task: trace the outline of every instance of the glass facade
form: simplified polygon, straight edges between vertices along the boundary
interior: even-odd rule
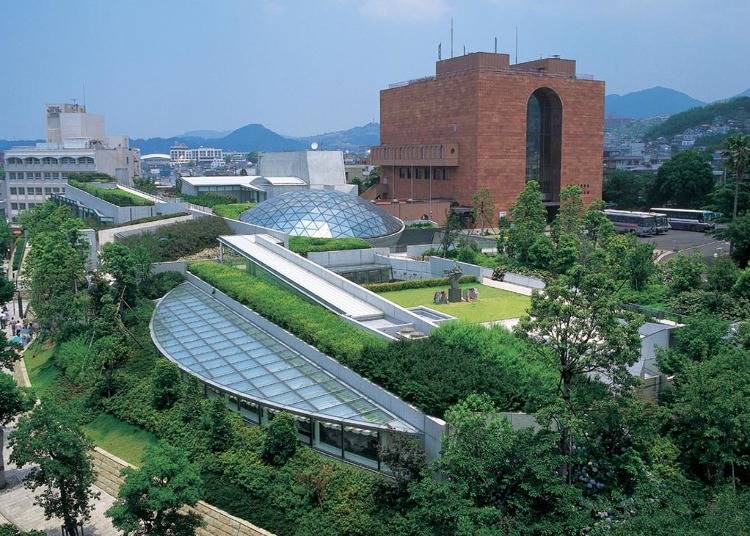
[[[561,171],[562,107],[560,100],[555,92],[547,88],[539,88],[529,98],[527,109],[526,144],[526,181],[534,180],[539,183],[544,201],[559,201]]]
[[[241,214],[240,221],[285,232],[291,235],[321,238],[340,238],[347,237],[374,238],[393,234],[402,230],[403,224],[400,220],[386,213],[376,206],[356,196],[333,190],[299,190],[282,194],[272,198]]]

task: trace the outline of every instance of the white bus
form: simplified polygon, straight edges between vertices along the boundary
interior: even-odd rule
[[[677,230],[700,231],[704,232],[715,228],[715,224],[714,220],[718,217],[717,213],[706,210],[683,209],[675,208],[651,208],[651,212],[658,212],[667,216],[671,228]]]
[[[656,234],[660,232],[657,222],[657,215],[652,213],[624,211],[620,210],[604,210],[605,215],[614,225],[616,231],[623,233],[632,233],[638,236],[648,236]]]

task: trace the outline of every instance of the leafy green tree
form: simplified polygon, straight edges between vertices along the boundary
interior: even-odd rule
[[[737,278],[731,290],[732,293],[735,297],[743,299],[750,299],[750,269],[746,268],[739,271]]]
[[[34,398],[33,394],[22,388],[16,385],[12,377],[7,374],[0,373],[0,489],[6,488],[4,457],[4,436],[5,432],[4,427],[20,414],[32,408],[34,404]]]
[[[0,331],[0,368],[12,370],[15,363],[21,358],[19,351],[22,347],[18,344],[9,342],[5,331]]]
[[[166,360],[158,360],[153,372],[152,389],[153,405],[158,409],[163,409],[172,407],[179,397],[181,390],[181,379],[179,369],[172,363]]]
[[[126,536],[193,536],[198,528],[204,524],[201,518],[195,511],[182,512],[184,506],[194,506],[201,497],[203,484],[196,466],[189,463],[186,452],[161,442],[145,449],[143,458],[144,462],[139,469],[126,468],[123,472],[125,480],[119,491],[118,496],[113,506],[107,510],[106,515],[112,519],[112,524]]]
[[[454,245],[458,237],[458,233],[462,227],[459,216],[454,212],[449,212],[447,216],[446,223],[442,230],[441,247],[441,256],[445,258],[447,257],[450,250]]]
[[[733,219],[727,227],[719,230],[715,231],[715,235],[719,238],[730,242],[730,255],[738,264],[741,269],[747,267],[750,260],[750,214],[744,214]]]
[[[569,418],[577,416],[572,397],[574,387],[591,375],[603,377],[613,386],[627,385],[633,380],[627,368],[637,360],[640,347],[638,331],[639,323],[634,315],[622,309],[621,304],[617,298],[614,283],[603,271],[593,266],[588,269],[579,266],[552,282],[541,292],[534,292],[527,316],[523,317],[515,329],[516,334],[532,343],[532,347],[543,359],[547,359],[557,372],[559,379],[559,394],[562,400],[564,414],[559,423],[561,432],[561,447],[567,459],[571,451]],[[570,467],[566,463],[566,473],[570,479]]]
[[[528,254],[528,261],[530,266],[534,268],[552,271],[555,259],[556,251],[554,241],[548,236],[540,233],[536,238],[529,249]]]
[[[659,168],[656,179],[650,192],[650,199],[653,206],[673,205],[683,208],[700,208],[706,204],[708,195],[712,191],[714,184],[713,174],[706,156],[694,150],[689,150],[678,153],[667,161]]]
[[[230,447],[232,438],[232,427],[227,408],[222,398],[217,398],[210,401],[204,417],[205,426],[207,431],[206,435],[208,448],[212,452],[224,452]]]
[[[472,205],[475,222],[478,222],[480,226],[480,233],[484,231],[488,223],[491,225],[495,219],[495,206],[488,188],[481,188],[472,195]]]
[[[509,253],[524,263],[528,262],[530,249],[539,235],[544,233],[546,226],[546,210],[542,202],[539,184],[535,181],[529,181],[514,203],[510,210],[511,218],[511,226],[508,232],[508,244]]]
[[[0,274],[0,303],[4,304],[12,300],[15,292],[15,287],[14,283],[7,278],[4,274]]]
[[[733,260],[728,257],[716,257],[708,268],[707,281],[707,286],[709,290],[717,292],[728,292],[735,284],[739,276],[739,269]]]
[[[590,244],[593,249],[604,247],[607,243],[615,234],[614,224],[607,218],[603,212],[604,206],[601,201],[593,201],[586,209],[582,218],[583,234],[584,241]]]
[[[46,533],[38,530],[24,531],[10,524],[4,524],[0,526],[0,536],[46,536]]]
[[[29,210],[21,212],[18,218],[19,222],[28,234],[32,244],[38,234],[54,232],[63,234],[71,245],[77,244],[78,236],[77,230],[83,227],[83,221],[74,217],[70,209],[65,206],[59,206],[49,200]]]
[[[19,467],[29,465],[30,469],[24,480],[25,487],[33,491],[42,490],[35,498],[35,503],[43,508],[46,518],[57,517],[63,519],[64,533],[69,536],[77,536],[77,525],[89,519],[93,507],[92,502],[98,499],[99,494],[91,491],[95,476],[90,450],[93,446],[76,425],[70,415],[65,414],[57,407],[45,401],[29,415],[21,418],[15,431],[10,434],[9,443],[13,450],[9,459]]]
[[[115,381],[115,375],[116,371],[127,359],[129,355],[128,347],[122,337],[118,335],[106,335],[96,340],[92,348],[98,365],[98,371],[90,371],[95,374],[94,382],[98,387],[101,393],[107,398],[112,396],[116,388]]]
[[[389,434],[387,441],[379,445],[379,455],[381,460],[390,470],[396,480],[400,493],[405,493],[409,484],[418,479],[427,466],[424,449],[419,440],[412,435],[399,433]]]
[[[119,242],[112,242],[103,246],[100,257],[102,270],[112,276],[114,280],[113,289],[116,301],[123,298],[128,302],[134,301],[138,287],[148,278],[148,262],[141,257],[146,255],[144,249],[132,250]]]
[[[705,268],[705,264],[702,256],[698,253],[691,255],[678,252],[677,254],[668,259],[664,266],[664,275],[670,294],[675,295],[685,292],[702,288],[702,276]]]
[[[702,468],[708,481],[721,482],[727,479],[734,485],[737,480],[737,469],[745,470],[750,467],[750,413],[747,402],[750,398],[750,356],[746,351],[734,348],[728,348],[715,357],[708,360],[687,365],[681,374],[675,377],[674,400],[670,407],[674,417],[673,433],[688,460]]]
[[[726,216],[733,215],[735,190],[737,190],[738,200],[737,214],[743,214],[750,206],[750,185],[746,179],[738,183],[733,175],[729,175],[725,180],[715,185],[707,200],[706,208],[712,211],[720,213]]]
[[[734,192],[732,218],[736,218],[738,214],[739,190],[739,185],[743,181],[745,173],[750,166],[750,135],[744,134],[736,134],[729,137],[726,142],[726,148],[721,154],[725,158],[726,166],[734,172]]]
[[[617,208],[629,210],[647,208],[648,201],[646,198],[645,193],[651,189],[656,177],[654,173],[648,173],[619,170],[605,173],[603,184],[603,200],[609,203],[614,203]]]
[[[560,206],[552,228],[553,237],[557,242],[564,235],[580,236],[581,230],[583,210],[582,197],[582,190],[580,186],[576,185],[563,187],[560,193]]]
[[[296,422],[293,416],[285,412],[281,412],[276,414],[266,427],[266,432],[261,449],[261,457],[268,463],[275,466],[282,466],[295,454],[297,447],[297,440]]]
[[[690,362],[704,362],[716,356],[726,345],[725,339],[729,328],[729,323],[719,317],[704,313],[689,317],[685,322],[684,326],[674,332],[672,346],[668,349],[658,354],[659,366],[662,371],[667,374],[679,373]]]
[[[637,242],[628,250],[624,260],[624,266],[630,286],[635,290],[639,290],[643,289],[656,269],[653,259],[653,245],[644,243]]]
[[[9,251],[15,240],[13,235],[9,224],[7,220],[3,219],[0,222],[0,252],[6,255]]]
[[[559,236],[553,258],[552,269],[556,274],[562,274],[567,272],[577,265],[580,259],[581,246],[578,235],[568,233],[564,233]]]

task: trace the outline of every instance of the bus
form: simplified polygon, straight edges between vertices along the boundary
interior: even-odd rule
[[[658,212],[667,216],[671,228],[678,230],[698,231],[704,232],[715,228],[715,220],[719,215],[714,212],[706,210],[680,209],[678,208],[651,208],[651,212]]]
[[[649,236],[659,233],[657,222],[657,215],[652,213],[617,210],[604,210],[605,215],[614,225],[616,231],[623,233],[632,233],[638,236]]]

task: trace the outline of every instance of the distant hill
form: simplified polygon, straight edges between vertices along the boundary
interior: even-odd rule
[[[232,132],[229,130],[225,131],[207,130],[191,130],[193,131],[188,131],[180,135],[180,137],[195,137],[207,139],[215,139],[222,138],[226,136]]]
[[[663,136],[667,137],[682,133],[688,129],[695,128],[701,125],[721,121],[734,121],[739,129],[747,129],[750,124],[750,96],[744,96],[728,100],[720,101],[698,108],[693,109],[673,115],[662,123],[648,130],[645,135],[645,139],[653,139]]]
[[[621,95],[613,94],[605,96],[605,117],[617,117],[639,119],[661,116],[666,116],[681,112],[692,108],[705,105],[705,103],[693,98],[686,94],[669,88],[655,87]]]
[[[339,150],[360,151],[368,147],[380,144],[380,125],[376,122],[372,122],[365,125],[345,130],[326,133],[297,139],[308,146],[313,142],[318,143],[320,149],[332,149]]]
[[[748,88],[748,89],[741,93],[736,96],[738,97],[750,97],[750,88]]]

